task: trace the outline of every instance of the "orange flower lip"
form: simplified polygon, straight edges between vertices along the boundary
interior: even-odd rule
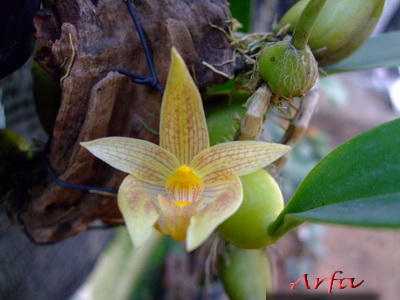
[[[196,202],[204,191],[204,184],[201,178],[194,174],[190,168],[185,165],[181,165],[174,174],[167,179],[166,184],[166,189],[168,194],[173,201],[185,203],[186,202]]]

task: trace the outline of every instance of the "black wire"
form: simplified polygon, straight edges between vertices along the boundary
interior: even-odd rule
[[[89,186],[76,184],[72,184],[61,180],[58,178],[50,164],[50,163],[48,159],[46,159],[46,165],[47,171],[52,180],[59,185],[68,188],[84,190],[89,191],[95,191],[109,193],[117,195],[118,193],[118,189]]]
[[[145,77],[141,75],[128,71],[122,69],[118,69],[118,72],[127,76],[131,77],[132,82],[135,82],[141,84],[146,84],[151,86],[155,88],[162,94],[164,93],[164,89],[160,86],[157,75],[151,55],[145,38],[142,28],[134,10],[133,6],[131,1],[127,0],[126,4],[136,29],[138,33],[141,44],[144,51],[147,62],[151,75],[151,77]]]

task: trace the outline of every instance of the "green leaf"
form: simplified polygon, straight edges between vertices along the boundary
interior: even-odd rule
[[[354,138],[337,148],[316,165],[300,185],[292,198],[277,219],[268,229],[271,235],[277,239],[292,229],[305,221],[315,221],[328,223],[363,226],[370,227],[383,227],[400,228],[400,140],[398,136],[400,129],[400,118],[377,127]]]
[[[114,239],[105,250],[99,259],[86,284],[91,293],[92,299],[101,300],[124,300],[129,299],[129,297],[140,284],[143,284],[142,277],[150,263],[152,263],[157,252],[160,246],[162,247],[163,237],[162,235],[154,231],[148,240],[139,248],[134,250],[126,228],[117,229],[117,233]],[[142,296],[134,299],[144,299]]]
[[[399,228],[400,226],[399,214],[400,210],[400,193],[392,193],[386,195],[376,196],[368,198],[350,201],[326,206],[300,213],[286,215],[286,218],[294,219],[292,221],[307,221],[345,225],[354,226],[359,226],[379,228]]]
[[[323,68],[328,73],[333,73],[360,70],[364,70],[385,67],[395,67],[400,66],[400,31],[396,31],[390,32],[378,36],[372,37],[358,50],[354,54],[337,64]]]
[[[233,17],[234,18],[238,20],[243,26],[239,31],[242,32],[250,32],[251,23],[252,17],[252,0],[229,0],[230,6],[230,10]]]

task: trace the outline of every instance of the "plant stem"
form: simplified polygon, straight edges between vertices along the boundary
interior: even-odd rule
[[[314,25],[326,1],[327,0],[311,0],[306,6],[300,16],[299,20],[295,29],[293,35],[291,43],[297,50],[302,50],[306,47]]]
[[[301,99],[300,106],[297,112],[294,116],[279,143],[287,145],[294,147],[301,140],[309,125],[310,120],[313,115],[318,102],[319,96],[318,88],[315,86]],[[274,166],[273,174],[278,174],[282,169],[285,165],[288,159],[288,154],[285,154],[274,162],[272,163]]]

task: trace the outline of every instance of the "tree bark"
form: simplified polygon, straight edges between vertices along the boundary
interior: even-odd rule
[[[43,47],[37,55],[38,62],[55,77],[60,78],[71,66],[69,75],[63,80],[61,104],[54,129],[49,156],[51,164],[61,180],[71,183],[94,186],[117,188],[126,174],[116,170],[101,162],[80,146],[80,142],[108,136],[121,136],[138,138],[158,143],[158,137],[145,126],[158,130],[159,116],[162,96],[156,89],[130,82],[129,78],[118,73],[118,67],[148,76],[149,71],[143,50],[136,31],[123,0],[57,0],[54,5],[39,13],[35,18],[36,38]],[[202,60],[211,63],[222,63],[232,58],[232,49],[224,33],[209,24],[213,24],[227,30],[229,15],[226,0],[136,0],[133,4],[146,37],[154,62],[161,86],[165,86],[167,73],[170,62],[170,49],[174,45],[184,58],[200,89],[214,83],[221,83],[226,79],[202,65]],[[56,242],[74,235],[86,229],[88,224],[98,219],[110,224],[122,223],[122,219],[118,209],[116,197],[105,196],[59,186],[48,178],[45,189],[31,189],[27,208],[21,216],[29,233],[37,243]],[[233,64],[226,64],[218,69],[232,76]],[[74,50],[76,58],[71,62]]]

